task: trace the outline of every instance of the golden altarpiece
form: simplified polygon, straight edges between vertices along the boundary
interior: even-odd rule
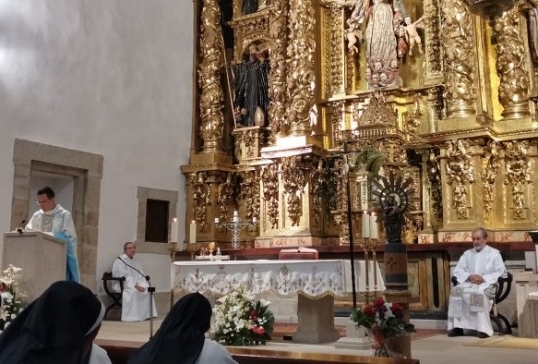
[[[349,243],[347,204],[351,205],[353,236],[360,251],[362,211],[373,209],[372,176],[392,172],[413,180],[412,213],[407,215],[402,235],[405,243],[410,245],[409,272],[411,292],[421,298],[410,307],[419,310],[446,311],[449,252],[458,243],[469,241],[472,229],[481,225],[491,231],[490,241],[506,244],[520,244],[530,240],[526,231],[536,229],[538,210],[535,197],[538,192],[538,121],[536,112],[538,69],[538,14],[535,1],[520,1],[492,22],[470,13],[465,2],[460,0],[199,0],[195,1],[195,106],[190,163],[181,167],[187,182],[187,227],[193,219],[197,227],[196,242],[188,242],[192,251],[214,241],[223,251],[230,248],[230,233],[214,225],[214,220],[229,221],[235,209],[245,221],[256,217],[260,224],[242,232],[242,250],[264,254],[274,248],[308,246],[343,255]],[[384,228],[378,228],[382,246]]]

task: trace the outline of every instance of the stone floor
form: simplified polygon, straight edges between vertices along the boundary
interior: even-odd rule
[[[421,364],[476,363],[486,362],[488,364],[529,364],[538,362],[538,350],[489,348],[470,347],[464,345],[480,339],[473,337],[460,337],[450,338],[442,334],[412,341],[412,349],[413,357],[420,360]],[[97,338],[104,339],[146,342],[149,338],[150,332],[150,322],[132,323],[125,323],[114,321],[104,321]],[[287,341],[275,341],[259,348],[266,349],[292,351],[338,353],[342,354],[371,355],[371,350],[335,349],[335,343],[328,343],[315,345],[294,343]],[[153,328],[155,332],[162,321],[162,317],[154,320]],[[419,327],[432,328],[430,323],[413,322]]]

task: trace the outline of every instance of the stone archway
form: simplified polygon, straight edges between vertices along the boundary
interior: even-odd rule
[[[29,207],[30,191],[31,173],[37,171],[72,177],[74,182],[73,208],[72,213],[78,237],[78,252],[81,275],[81,283],[96,292],[96,268],[99,210],[100,191],[103,168],[103,156],[95,154],[19,139],[15,139],[13,155],[14,167],[13,192],[11,211],[11,230],[15,229],[30,214]]]

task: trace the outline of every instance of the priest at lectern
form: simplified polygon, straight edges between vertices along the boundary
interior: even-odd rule
[[[80,276],[77,255],[77,237],[74,224],[70,212],[65,209],[60,205],[55,203],[55,192],[49,187],[43,187],[37,191],[37,202],[41,209],[34,213],[25,229],[43,232],[53,236],[58,239],[66,242],[67,246],[67,255],[66,280],[80,282]]]

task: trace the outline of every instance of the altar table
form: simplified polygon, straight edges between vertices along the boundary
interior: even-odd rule
[[[293,341],[312,343],[335,341],[339,338],[339,334],[334,328],[334,297],[345,297],[351,290],[350,262],[341,260],[295,260],[271,261],[257,260],[255,261],[233,261],[187,262],[179,261],[172,263],[171,272],[171,285],[172,301],[175,294],[198,292],[202,294],[213,296],[221,296],[233,291],[241,290],[250,292],[257,295],[272,292],[282,296],[291,296],[298,295],[298,330],[292,337]],[[378,269],[378,283],[382,286],[382,279]],[[363,276],[358,268],[355,276]],[[359,292],[361,286],[359,282]]]

